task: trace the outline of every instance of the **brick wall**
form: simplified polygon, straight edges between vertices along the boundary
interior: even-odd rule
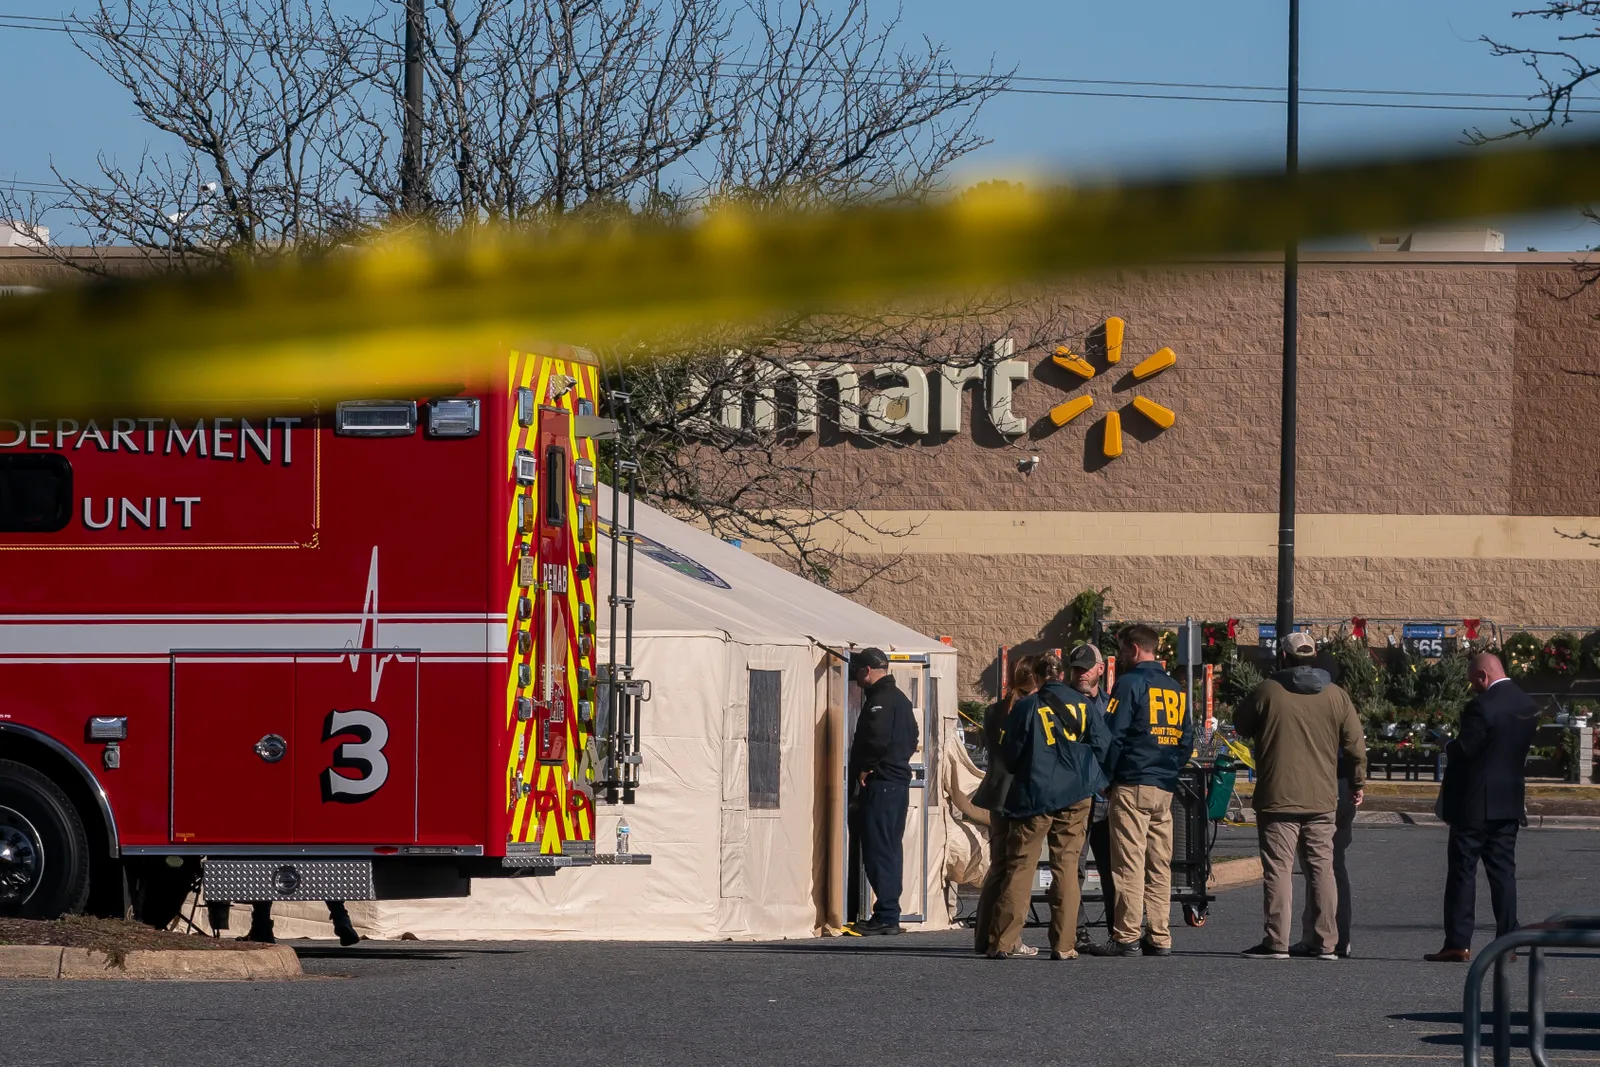
[[[895,569],[895,581],[873,583],[855,599],[922,632],[955,636],[963,699],[993,692],[994,654],[999,645],[1052,647],[1064,644],[1065,605],[1082,589],[1109,587],[1116,618],[1174,621],[1190,614],[1207,621],[1243,614],[1270,617],[1274,611],[1276,563],[1272,558],[994,555],[962,554],[906,556]],[[1600,626],[1600,549],[1594,561],[1357,559],[1301,560],[1297,568],[1297,607],[1301,615],[1316,617],[1486,618],[1512,624]]]
[[[1055,404],[1086,391],[1097,401],[1090,413],[1062,429],[1007,442],[990,428],[975,386],[966,390],[962,435],[902,438],[897,446],[873,445],[827,432],[798,446],[798,454],[838,471],[822,502],[827,506],[953,509],[1275,511],[1279,410],[1281,269],[1254,264],[1127,271],[1064,285],[1040,301],[1042,323],[1016,331],[1018,342],[1064,340],[1080,352],[1084,334],[1112,313],[1127,320],[1123,363],[1086,384],[1035,354],[1033,380],[1017,387],[1013,409],[1034,424]],[[1515,266],[1311,264],[1302,273],[1300,508],[1331,513],[1508,513],[1512,505],[1513,357],[1526,290]],[[1137,387],[1124,380],[1133,363],[1164,345],[1177,350],[1178,366]],[[1123,457],[1109,464],[1100,457],[1103,415],[1120,409],[1127,440]],[[1127,404],[1137,392],[1176,411],[1177,425],[1161,433]],[[1026,479],[1016,471],[1017,459],[1032,452],[1043,461]]]

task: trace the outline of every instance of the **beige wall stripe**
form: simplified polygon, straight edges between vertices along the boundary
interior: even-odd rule
[[[1277,515],[1256,513],[867,511],[860,518],[828,523],[819,533],[819,540],[830,548],[860,554],[939,553],[1123,556],[1188,556],[1275,557]],[[1600,563],[1600,544],[1560,536],[1585,530],[1600,535],[1600,517],[1312,514],[1299,516],[1297,555],[1307,558],[1425,558],[1591,560]]]

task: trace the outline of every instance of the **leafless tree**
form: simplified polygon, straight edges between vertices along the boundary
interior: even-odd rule
[[[101,0],[92,14],[71,23],[73,42],[124,90],[146,124],[171,138],[169,150],[148,148],[131,164],[102,155],[93,179],[51,168],[65,192],[50,203],[7,204],[10,213],[34,224],[50,209],[87,234],[92,245],[132,245],[173,266],[314,245],[339,238],[362,225],[363,208],[336,167],[342,120],[366,80],[354,53],[359,21],[339,17],[314,0],[169,0],[115,5]],[[76,260],[75,265],[97,270],[95,261]]]
[[[169,268],[332,245],[385,224],[542,226],[557,218],[686,217],[721,202],[794,210],[924,196],[935,190],[953,162],[983,143],[973,127],[978,110],[1007,82],[1005,72],[957,73],[943,47],[925,39],[903,47],[900,14],[879,22],[859,0],[425,0],[424,218],[400,217],[400,135],[404,117],[402,8],[391,0],[374,0],[364,14],[334,0],[97,0],[93,13],[70,21],[74,42],[125,92],[147,124],[170,139],[129,164],[104,156],[93,178],[55,171],[64,191],[53,203],[0,198],[0,214],[37,224],[54,214],[98,244],[135,245]],[[953,353],[977,358],[1001,308],[988,304],[901,314],[795,317],[750,336],[704,336],[652,343],[669,361],[651,365],[612,352],[610,372],[639,398],[646,495],[723,533],[770,542],[808,574],[848,588],[874,575],[874,567],[853,576],[824,532],[842,516],[817,505],[822,465],[786,431],[754,416],[738,428],[706,417],[713,398],[795,362],[831,358],[922,367]],[[678,385],[693,380],[702,399],[683,405]],[[874,447],[900,447],[899,435],[877,432]],[[854,417],[872,437],[873,412]]]
[[[1600,74],[1600,0],[1547,0],[1542,6],[1513,12],[1513,18],[1555,23],[1562,27],[1553,46],[1539,47],[1513,44],[1484,37],[1480,39],[1498,57],[1518,57],[1532,72],[1539,82],[1539,91],[1530,95],[1531,100],[1538,101],[1527,118],[1512,118],[1510,130],[1487,133],[1478,128],[1467,132],[1477,142],[1534,136],[1554,126],[1564,126],[1574,121],[1572,112],[1578,90]]]
[[[932,415],[943,401],[934,401],[939,374],[986,368],[1003,358],[1032,359],[1086,326],[1039,294],[1006,293],[966,300],[865,312],[780,318],[756,330],[650,339],[603,353],[603,363],[625,377],[630,398],[631,449],[650,495],[675,513],[689,515],[723,538],[757,542],[781,554],[803,575],[847,593],[891,573],[900,556],[881,546],[915,531],[912,525],[872,520],[873,493],[854,482],[836,450],[848,445],[855,462],[871,464],[875,453],[942,439]],[[910,373],[926,381],[927,423],[919,432],[904,404]],[[846,504],[841,484],[853,486]]]

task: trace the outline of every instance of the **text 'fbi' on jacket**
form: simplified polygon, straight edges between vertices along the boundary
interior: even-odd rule
[[[1058,731],[1067,741],[1076,742],[1082,741],[1087,730],[1088,703],[1065,703],[1062,709],[1069,714],[1066,718],[1059,719],[1050,707],[1041,704],[1037,711],[1044,733],[1046,744],[1054,746]]]
[[[1186,693],[1176,690],[1152,687],[1148,691],[1149,734],[1162,746],[1177,746],[1182,743],[1183,729],[1187,712]],[[1114,697],[1109,703],[1107,710],[1108,715],[1116,713],[1118,702]]]

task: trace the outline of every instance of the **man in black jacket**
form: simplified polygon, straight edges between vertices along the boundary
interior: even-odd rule
[[[1524,811],[1525,763],[1539,721],[1535,703],[1507,677],[1500,659],[1486,652],[1472,658],[1469,668],[1469,681],[1476,694],[1461,713],[1459,736],[1445,747],[1447,763],[1440,799],[1440,814],[1449,827],[1447,880],[1444,898],[1445,945],[1441,951],[1424,956],[1431,962],[1469,962],[1475,915],[1476,870],[1481,856],[1489,882],[1498,937],[1517,929],[1514,844]]]
[[[910,758],[918,746],[919,732],[912,704],[897,687],[890,673],[888,657],[878,648],[867,648],[852,656],[852,671],[862,690],[861,709],[851,747],[849,767],[856,794],[852,829],[860,841],[862,862],[876,899],[871,919],[852,928],[858,933],[868,935],[900,935],[900,898],[903,876],[902,844],[909,802]]]

